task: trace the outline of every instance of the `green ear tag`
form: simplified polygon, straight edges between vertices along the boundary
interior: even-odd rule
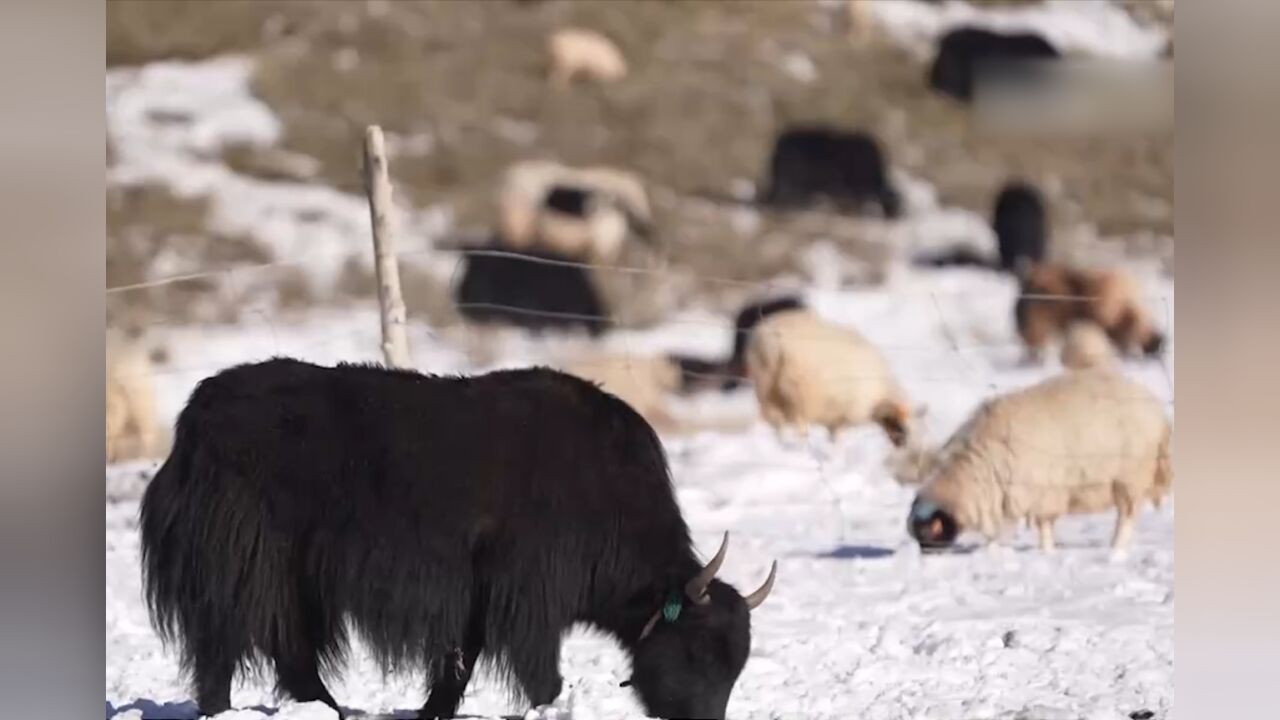
[[[663,617],[666,622],[672,622],[676,621],[680,614],[682,607],[682,600],[679,593],[673,591],[669,597],[667,603],[663,606],[662,611]]]

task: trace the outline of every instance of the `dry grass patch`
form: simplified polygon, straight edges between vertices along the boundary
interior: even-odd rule
[[[484,2],[239,2],[221,3],[127,2],[114,10],[116,29],[109,32],[109,57],[188,56],[232,50],[253,52],[260,62],[252,88],[284,122],[283,149],[316,160],[315,180],[352,193],[361,193],[360,155],[363,127],[376,122],[387,130],[396,191],[416,204],[448,203],[462,228],[492,226],[492,186],[509,162],[533,156],[553,157],[572,164],[610,164],[637,170],[653,183],[658,232],[673,269],[756,282],[796,271],[795,253],[828,232],[808,230],[789,219],[766,217],[753,229],[734,228],[727,208],[708,210],[689,195],[726,192],[735,179],[759,180],[776,131],[788,123],[819,122],[871,130],[885,141],[893,163],[936,184],[942,201],[987,214],[1001,184],[1014,175],[1040,182],[1049,194],[1056,225],[1094,222],[1103,234],[1172,233],[1172,137],[1025,140],[980,133],[965,107],[932,93],[924,84],[926,67],[905,50],[883,41],[860,43],[847,37],[839,6],[771,1],[592,2],[491,0]],[[545,37],[570,24],[601,31],[619,45],[631,65],[629,77],[606,86],[582,81],[566,92],[553,91],[546,82]],[[256,176],[279,176],[278,165],[233,149],[228,164]],[[710,300],[725,294],[721,285],[708,283],[689,292]],[[208,27],[203,39],[184,39],[188,27]],[[154,41],[144,29],[161,27],[172,37]],[[834,239],[854,252],[863,245],[855,240]]]

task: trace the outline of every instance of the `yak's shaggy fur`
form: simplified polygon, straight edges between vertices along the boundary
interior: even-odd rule
[[[173,452],[148,487],[140,507],[145,594],[157,628],[167,642],[181,641],[182,664],[193,673],[199,707],[207,715],[227,710],[235,671],[271,664],[280,690],[298,700],[337,704],[321,682],[321,671],[336,671],[346,650],[348,624],[361,636],[385,669],[425,667],[430,693],[423,716],[453,716],[478,658],[489,662],[530,704],[550,703],[562,690],[558,667],[561,636],[580,621],[614,635],[633,657],[633,686],[649,712],[666,717],[721,717],[749,649],[749,609],[763,600],[711,579],[698,603],[679,592],[702,571],[675,499],[662,447],[652,429],[624,403],[580,379],[544,368],[504,371],[468,378],[444,378],[357,364],[323,367],[287,358],[230,368],[199,383],[179,417]],[[673,596],[683,607],[675,621],[648,624]]]

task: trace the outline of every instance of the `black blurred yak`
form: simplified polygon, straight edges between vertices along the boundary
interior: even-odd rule
[[[745,597],[714,576],[723,561],[728,537],[705,568],[696,557],[672,488],[664,452],[651,427],[625,403],[584,380],[544,368],[500,371],[481,376],[448,378],[362,365],[327,367],[281,358],[230,368],[200,382],[178,418],[173,450],[144,493],[140,525],[146,601],[165,643],[180,642],[183,667],[192,674],[199,709],[209,715],[229,709],[231,680],[239,669],[272,667],[280,691],[299,701],[320,701],[337,708],[320,675],[338,670],[346,652],[348,625],[363,638],[385,670],[422,668],[430,690],[423,717],[453,717],[478,659],[482,659],[533,705],[551,703],[563,689],[558,669],[561,637],[574,623],[586,623],[614,636],[632,656],[632,687],[651,716],[723,718],[730,693],[749,655],[751,610],[771,591],[777,563],[762,587]]]
[[[761,204],[782,209],[806,207],[823,198],[832,202],[842,211],[861,211],[867,203],[878,204],[885,218],[898,218],[901,213],[900,195],[889,182],[884,151],[870,133],[815,126],[786,128],[776,139],[770,162],[767,189],[761,197]]]
[[[1035,186],[1023,181],[1012,181],[1005,185],[997,198],[993,209],[992,224],[998,243],[1000,270],[1021,276],[1032,266],[1045,261],[1047,252],[1047,226],[1045,206],[1040,192]]]
[[[1040,77],[1038,72],[1041,62],[1059,59],[1062,54],[1042,36],[1030,32],[1004,33],[982,28],[965,26],[950,30],[939,40],[936,54],[928,72],[928,85],[935,90],[962,102],[970,102],[979,85],[988,81],[998,81],[1007,86],[1012,83],[1031,84]]]
[[[745,349],[755,327],[762,319],[776,312],[805,307],[804,302],[798,296],[784,296],[753,302],[742,308],[736,316],[732,349],[728,358],[724,360],[709,360],[681,355],[672,355],[671,359],[677,363],[681,372],[680,391],[686,393],[716,387],[725,392],[732,391],[741,385],[745,376]]]
[[[1047,214],[1042,194],[1032,183],[1013,179],[1005,184],[996,198],[992,208],[991,226],[996,237],[998,253],[997,257],[990,257],[984,252],[962,245],[931,253],[926,253],[915,259],[914,264],[929,267],[969,266],[989,269],[1022,277],[1031,267],[1046,261],[1048,252],[1048,239]]]
[[[513,251],[495,245],[466,253],[466,265],[462,279],[455,291],[455,301],[461,315],[467,320],[478,323],[511,325],[538,332],[549,329],[584,329],[593,337],[601,336],[611,324],[605,307],[588,269],[550,251]]]

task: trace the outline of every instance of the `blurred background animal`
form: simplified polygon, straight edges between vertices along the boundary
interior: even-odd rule
[[[1066,369],[1077,370],[1114,367],[1119,358],[1111,341],[1101,326],[1091,321],[1078,320],[1071,322],[1066,331],[1060,356],[1061,363]]]
[[[944,33],[938,42],[935,56],[928,74],[928,85],[940,93],[962,102],[970,102],[981,85],[994,80],[1028,83],[1041,76],[1039,71],[1043,63],[1059,59],[1063,56],[1050,42],[1035,32],[1004,32],[978,27],[966,27],[954,28]]]
[[[1020,277],[1032,266],[1048,259],[1049,246],[1047,213],[1043,195],[1032,182],[1014,179],[1002,186],[993,203],[990,220],[991,227],[996,239],[997,255],[992,257],[965,243],[942,250],[922,253],[915,258],[913,263],[920,266],[937,268],[958,266],[986,268]]]
[[[623,244],[633,239],[649,243],[653,241],[653,218],[646,188],[638,175],[621,169],[599,166],[578,168],[547,160],[529,160],[511,164],[504,173],[497,197],[499,240],[514,250],[522,251],[534,248],[554,252],[576,261],[605,264],[615,262],[622,250]]]
[[[1093,322],[1103,329],[1121,355],[1128,356],[1142,355],[1151,358],[1159,357],[1164,351],[1165,335],[1158,328],[1144,301],[1144,295],[1135,277],[1119,268],[1081,268],[1059,263],[1046,263],[1030,267],[1021,281],[1019,298],[1015,301],[1014,313],[1017,328],[1030,361],[1039,361],[1050,342],[1060,338],[1072,322],[1082,320]]]
[[[712,360],[677,354],[670,356],[680,370],[681,377],[680,390],[685,393],[711,388],[726,392],[737,389],[746,378],[745,353],[755,328],[764,318],[778,312],[803,308],[805,304],[799,296],[787,295],[752,302],[741,308],[735,317],[731,351],[726,359]]]
[[[518,253],[505,248],[499,243],[493,243],[486,248],[476,248],[467,253],[461,279],[453,293],[459,313],[469,321],[484,325],[494,324],[514,326],[537,332],[552,330],[586,331],[591,337],[598,337],[610,327],[609,314],[587,269],[573,263],[572,259],[552,252],[531,250]]]
[[[776,138],[769,164],[766,188],[760,204],[777,209],[796,209],[810,207],[825,199],[844,212],[863,212],[868,205],[877,206],[884,218],[899,218],[902,210],[900,194],[892,185],[888,174],[886,154],[878,140],[868,132],[847,130],[825,126],[808,125],[784,128]]]
[[[108,463],[132,459],[157,457],[163,450],[162,443],[164,434],[158,420],[153,376],[154,370],[145,336],[140,332],[109,327],[106,336],[106,433],[106,458]]]
[[[746,371],[756,393],[762,416],[776,430],[805,430],[810,426],[823,426],[833,438],[841,430],[867,423],[878,424],[894,446],[902,447],[912,440],[918,415],[882,353],[856,330],[833,323],[804,308],[778,312],[763,319],[755,328],[746,350]]]
[[[678,430],[678,423],[671,410],[669,400],[680,387],[680,367],[666,357],[634,354],[614,354],[599,353],[570,360],[563,369],[569,373],[592,382],[626,402],[659,431]]]
[[[622,79],[628,74],[628,65],[621,51],[614,42],[602,33],[582,28],[563,28],[552,33],[548,40],[548,51],[551,67],[549,78],[552,85],[561,88],[567,88],[578,76],[599,82],[614,82]]]

